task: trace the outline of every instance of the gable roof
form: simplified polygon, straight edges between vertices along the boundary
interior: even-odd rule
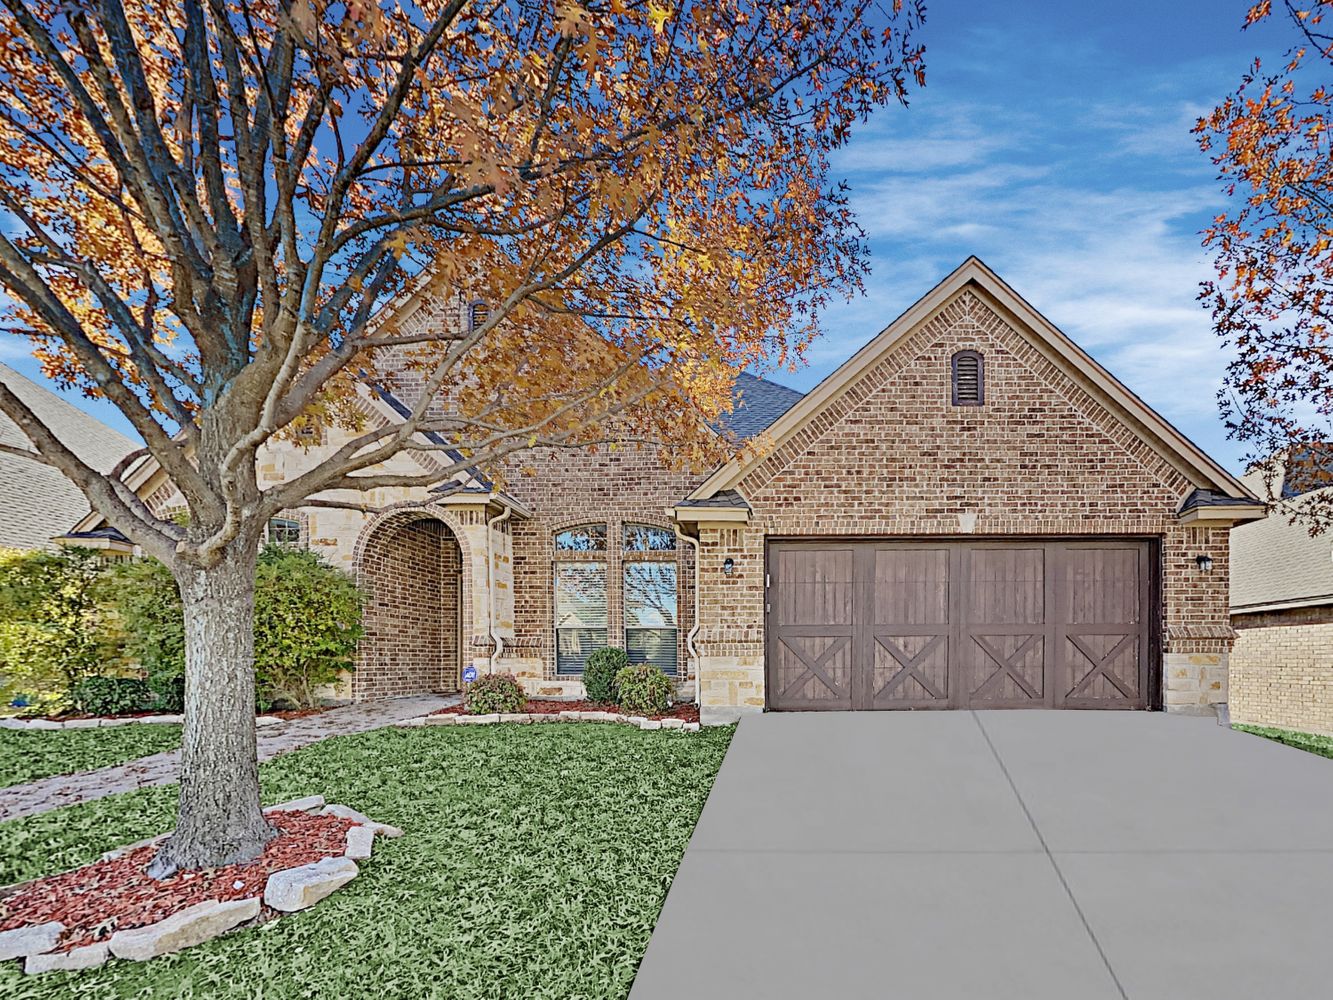
[[[737,375],[733,388],[733,409],[718,420],[722,427],[741,439],[753,437],[766,429],[805,396],[800,391],[742,371]]]
[[[26,549],[46,547],[52,538],[88,513],[91,507],[82,492],[59,471],[36,460],[3,453],[0,458],[0,546]],[[0,363],[0,380],[41,419],[66,446],[98,472],[108,472],[127,454],[137,447],[133,441],[11,368]],[[14,422],[0,412],[0,443],[30,449],[34,447]]]
[[[1266,519],[1232,529],[1230,540],[1230,606],[1233,613],[1333,604],[1333,540],[1326,534],[1311,536],[1304,521],[1291,522],[1289,503],[1278,503]]]
[[[775,450],[843,394],[861,376],[966,289],[979,293],[986,303],[1013,317],[1015,328],[1054,363],[1083,386],[1105,406],[1127,421],[1148,444],[1197,488],[1239,501],[1234,512],[1253,507],[1253,516],[1262,516],[1262,504],[1245,486],[1133,393],[1011,288],[978,258],[972,255],[767,428]],[[749,472],[768,456],[761,454],[734,459],[722,466],[690,494],[689,501],[705,500],[724,490],[734,490]]]

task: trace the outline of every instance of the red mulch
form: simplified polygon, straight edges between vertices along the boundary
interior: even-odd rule
[[[322,706],[310,708],[275,711],[264,713],[264,715],[279,718],[288,721],[295,719],[303,718],[314,715],[320,714],[330,709]]]
[[[59,951],[107,939],[115,931],[154,924],[194,904],[211,899],[227,901],[262,896],[267,878],[273,872],[341,855],[345,851],[347,830],[356,823],[344,818],[289,811],[268,814],[268,819],[280,832],[254,861],[219,868],[186,871],[159,882],[145,873],[158,847],[147,845],[115,860],[99,861],[85,867],[35,881],[0,902],[0,931],[58,920],[66,925]]]
[[[553,700],[533,699],[528,701],[522,712],[532,714],[557,714],[562,711],[599,711],[625,714],[616,703],[602,703],[585,700]],[[699,722],[698,706],[694,703],[678,703],[665,713],[646,716],[651,719],[677,718],[687,722]],[[466,708],[461,704],[440,709],[430,714],[466,714]]]

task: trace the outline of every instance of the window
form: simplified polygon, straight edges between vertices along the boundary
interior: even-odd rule
[[[623,581],[625,650],[631,663],[652,663],[669,675],[676,674],[678,667],[677,644],[677,567],[673,555],[665,559],[662,554],[674,554],[677,539],[672,531],[647,525],[629,524],[624,527],[623,548],[624,552]]]
[[[979,352],[971,350],[962,350],[952,356],[952,402],[954,406],[979,406],[984,404],[984,366],[983,357]]]
[[[291,518],[276,517],[270,519],[267,525],[266,535],[268,543],[288,546],[299,546],[301,542],[301,530],[299,521]]]
[[[607,528],[605,524],[579,525],[556,534],[555,545],[558,552],[602,552],[607,550]]]
[[[555,604],[556,666],[558,674],[582,674],[589,653],[607,645],[607,566],[600,561],[558,562],[555,567]]]
[[[489,306],[485,301],[477,300],[472,303],[469,308],[469,330],[475,330],[485,324],[489,317]]]

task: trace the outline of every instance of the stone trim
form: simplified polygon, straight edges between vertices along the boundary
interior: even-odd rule
[[[103,717],[65,720],[5,718],[0,720],[0,729],[50,731],[117,727],[134,724],[183,724],[183,716],[179,714],[167,714],[138,717]],[[283,719],[272,716],[260,716],[255,719],[257,727],[282,723]]]
[[[618,713],[594,711],[563,711],[558,713],[511,713],[480,715],[446,714],[425,716],[401,721],[393,725],[402,728],[484,725],[503,723],[522,724],[582,722],[627,724],[646,731],[665,730],[679,730],[685,732],[699,732],[701,727],[699,722],[686,722],[678,718],[650,719],[640,716],[630,716]]]

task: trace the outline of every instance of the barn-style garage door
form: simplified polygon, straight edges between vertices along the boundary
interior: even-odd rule
[[[795,710],[1048,707],[1145,709],[1152,703],[1150,625],[1154,619],[1148,541],[1067,540],[950,542],[790,541],[769,543],[767,685],[769,708]]]

